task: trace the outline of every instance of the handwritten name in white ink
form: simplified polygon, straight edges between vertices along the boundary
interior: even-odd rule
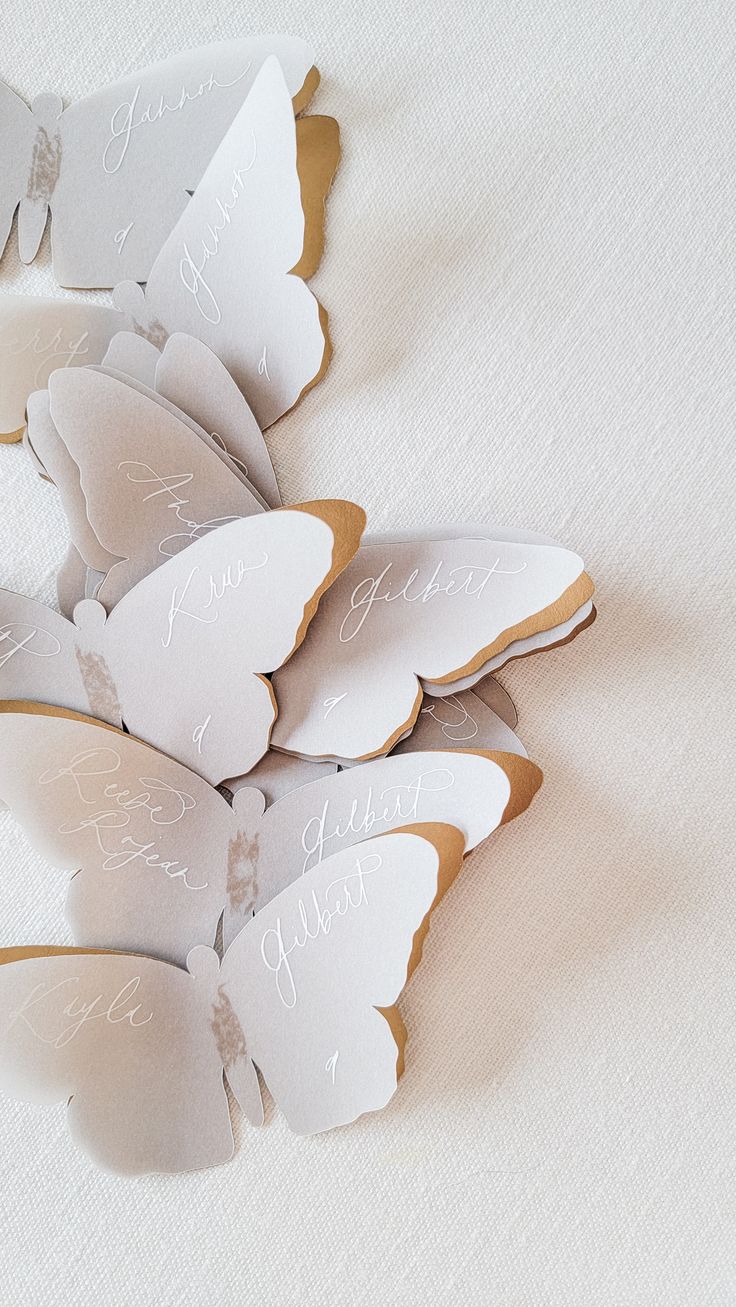
[[[330,821],[330,799],[326,800],[320,814],[309,819],[302,832],[301,843],[305,856],[302,868],[303,873],[324,859],[326,847],[333,841],[341,841],[352,835],[367,837],[377,824],[388,827],[398,824],[405,824],[418,818],[423,796],[440,792],[452,788],[456,782],[453,774],[448,768],[434,768],[417,774],[411,781],[386,787],[375,795],[372,784],[362,799],[356,798],[352,800],[348,813],[334,822]]]
[[[207,224],[205,234],[199,238],[201,249],[193,254],[187,243],[183,243],[183,252],[179,267],[179,273],[182,284],[193,297],[198,310],[203,319],[212,325],[218,325],[222,319],[222,312],[216,296],[204,274],[208,265],[219,253],[223,234],[232,223],[233,214],[245,189],[245,177],[255,164],[257,154],[255,136],[252,140],[252,159],[242,167],[233,169],[229,196],[224,199],[218,195],[214,200],[217,217]]]
[[[109,174],[118,172],[128,153],[133,133],[144,126],[154,124],[167,116],[181,111],[186,105],[216,90],[228,89],[242,80],[250,72],[251,63],[242,72],[230,82],[219,81],[213,73],[207,79],[191,88],[183,86],[179,95],[171,100],[161,95],[157,102],[141,103],[141,84],[137,86],[130,100],[121,102],[113,111],[110,121],[110,134],[103,151],[102,164],[104,171]]]
[[[390,574],[394,565],[390,562],[377,577],[365,577],[354,589],[351,596],[349,610],[340,626],[339,637],[341,643],[350,642],[359,634],[374,606],[379,602],[392,603],[401,600],[407,603],[426,604],[438,596],[454,597],[463,594],[475,598],[480,598],[493,575],[514,575],[526,569],[526,563],[515,569],[502,569],[498,557],[492,566],[459,565],[450,569],[444,578],[440,579],[445,563],[440,561],[426,582],[420,579],[420,568],[413,569],[409,576],[393,590]]]
[[[43,628],[20,622],[4,624],[0,629],[0,668],[20,653],[35,657],[45,658],[57,656],[61,649],[61,645],[58,639]]]
[[[297,1005],[298,994],[292,959],[293,955],[308,948],[329,935],[334,921],[369,903],[365,881],[382,866],[382,857],[376,854],[356,858],[355,870],[330,882],[321,898],[315,889],[306,901],[300,898],[297,905],[298,926],[285,937],[281,917],[277,918],[276,925],[264,931],[261,943],[261,955],[265,968],[274,975],[279,998],[286,1009],[294,1009]]]
[[[126,470],[126,480],[133,484],[145,486],[150,485],[157,487],[143,496],[142,503],[162,497],[161,502],[167,512],[171,512],[175,518],[186,530],[165,536],[159,543],[158,551],[166,557],[173,557],[187,543],[199,538],[221,525],[237,519],[231,515],[201,521],[188,517],[186,511],[192,500],[180,496],[177,492],[194,481],[194,473],[161,475],[145,462],[126,460],[118,464],[118,470],[135,469],[139,474]],[[171,548],[175,541],[178,547]]]
[[[75,754],[66,766],[48,769],[38,777],[41,787],[69,781],[78,801],[95,810],[69,819],[58,828],[60,834],[73,834],[88,829],[93,832],[98,849],[103,855],[102,870],[116,871],[138,860],[174,879],[179,879],[189,889],[204,889],[208,884],[195,884],[190,880],[191,868],[174,859],[163,859],[156,850],[156,840],[140,840],[131,835],[111,835],[128,828],[140,812],[154,827],[167,827],[175,825],[197,806],[193,795],[177,789],[161,778],[140,776],[133,779],[140,789],[132,789],[107,779],[122,767],[121,755],[112,747],[94,747]],[[116,839],[118,847],[110,847]]]
[[[41,329],[37,327],[27,338],[20,340],[16,338],[0,340],[0,351],[12,357],[29,352],[40,359],[33,376],[33,383],[36,388],[46,384],[50,372],[53,368],[70,366],[89,353],[89,331],[85,330],[77,336],[65,337],[63,330],[59,328],[47,335],[43,335]]]
[[[104,1021],[112,1025],[127,1023],[132,1029],[147,1025],[153,1018],[153,1011],[143,1017],[137,1017],[142,1009],[142,1003],[132,1004],[142,981],[139,974],[127,982],[109,1002],[102,993],[84,1002],[77,994],[62,1010],[61,1017],[70,1019],[59,1030],[48,1033],[41,1030],[38,1023],[44,1020],[47,1025],[50,1006],[52,1016],[58,1018],[58,1003],[62,989],[71,985],[80,985],[80,977],[68,977],[50,987],[41,982],[35,986],[19,1008],[11,1015],[10,1026],[20,1023],[42,1042],[56,1049],[64,1048],[74,1040],[85,1026],[94,1021]],[[55,995],[55,1003],[48,1004]]]
[[[161,641],[164,648],[169,648],[172,641],[175,621],[183,616],[199,623],[212,624],[218,620],[220,613],[219,604],[228,592],[238,590],[249,573],[260,570],[267,565],[270,556],[264,551],[261,561],[247,564],[242,558],[230,563],[219,575],[207,574],[204,578],[204,596],[195,604],[192,599],[188,608],[184,606],[194,578],[200,574],[200,567],[193,568],[182,586],[174,586],[168,615],[167,630]]]

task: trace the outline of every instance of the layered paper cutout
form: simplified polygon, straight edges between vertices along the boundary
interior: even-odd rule
[[[0,255],[4,249],[17,207],[19,254],[26,264],[35,258],[50,211],[54,274],[62,286],[85,288],[111,287],[124,278],[145,282],[162,244],[182,214],[220,142],[246,98],[266,58],[276,55],[297,110],[309,100],[318,80],[310,48],[298,38],[275,35],[220,42],[181,53],[100,90],[64,110],[57,94],[37,95],[31,109],[4,83],[0,83]]]
[[[77,606],[73,624],[40,603],[0,590],[0,694],[7,699],[30,699],[54,704],[120,724],[192,768],[214,784],[250,770],[266,751],[276,709],[267,675],[299,646],[323,593],[356,552],[365,519],[363,511],[346,501],[322,501],[237,520],[213,531],[158,568],[126,594],[107,619],[102,605],[90,599]]]
[[[467,851],[527,807],[541,783],[541,772],[530,761],[507,754],[444,750],[383,759],[341,773],[316,778],[266,807],[265,794],[252,786],[238,790],[233,803],[191,770],[131,735],[86,717],[44,704],[0,701],[0,798],[20,822],[36,849],[56,867],[76,872],[69,885],[65,912],[76,943],[88,947],[135,951],[183,965],[192,946],[213,944],[224,911],[223,940],[227,948],[247,920],[319,861],[362,840],[417,821],[446,821],[462,831]]]
[[[145,294],[120,266],[111,284],[121,283],[117,309],[88,304],[13,296],[0,296],[0,429],[6,440],[20,439],[28,394],[45,385],[54,367],[100,363],[114,335],[130,329],[158,351],[169,336],[182,331],[205,342],[224,360],[263,429],[288,410],[323,373],[330,358],[325,313],[300,279],[312,275],[322,251],[325,198],[340,156],[337,123],[321,115],[295,121],[281,70],[275,60],[266,60],[251,93],[213,156],[197,190],[152,264]],[[138,360],[151,384],[151,351],[138,348]]]
[[[406,1031],[394,1005],[421,955],[431,911],[461,868],[464,844],[461,832],[444,825],[415,825],[334,854],[293,883],[247,923],[219,963],[216,952],[199,946],[190,953],[186,972],[170,964],[131,954],[43,948],[7,950],[0,954],[0,1085],[11,1096],[36,1103],[69,1101],[68,1122],[73,1139],[101,1166],[116,1173],[173,1172],[215,1165],[229,1160],[234,1148],[223,1076],[252,1124],[264,1122],[257,1068],[292,1129],[301,1135],[322,1132],[387,1105],[402,1073]]]
[[[48,386],[49,412],[40,414],[44,395],[34,395],[29,402],[29,440],[48,470],[50,449],[63,446],[63,459],[55,459],[53,478],[58,487],[69,523],[71,540],[90,568],[107,572],[96,594],[106,608],[113,608],[123,595],[164,561],[224,523],[264,512],[263,500],[205,430],[196,430],[183,414],[144,389],[99,370],[84,368],[53,372]]]
[[[256,789],[238,792],[238,811],[245,827],[251,834],[251,845],[228,882],[228,899],[223,928],[223,943],[227,947],[254,911],[258,912],[280,891],[326,857],[361,840],[418,821],[441,821],[461,829],[467,850],[472,849],[500,825],[527,808],[542,781],[541,772],[533,763],[509,754],[445,749],[439,751],[406,753],[368,762],[295,788],[264,811],[264,796]]]
[[[272,678],[280,713],[273,735],[273,746],[303,756],[339,760],[366,759],[388,751],[414,724],[422,702],[422,688],[440,696],[457,692],[510,659],[553,644],[585,625],[591,617],[593,586],[578,555],[558,546],[500,538],[463,537],[457,528],[444,539],[403,539],[365,544],[328,594],[299,654]]]
[[[468,690],[446,695],[442,697],[425,695],[418,715],[409,733],[394,748],[392,755],[420,750],[431,750],[457,748],[466,749],[498,750],[527,757],[526,750],[516,734],[501,716],[487,705],[478,694]]]

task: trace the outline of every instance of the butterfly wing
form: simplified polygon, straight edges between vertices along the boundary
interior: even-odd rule
[[[0,442],[20,440],[24,428],[26,403],[31,392],[46,387],[51,372],[55,369],[98,363],[103,358],[112,337],[121,330],[123,320],[118,310],[96,304],[13,295],[0,295]]]
[[[3,253],[9,236],[16,208],[27,193],[32,164],[33,148],[36,130],[33,114],[23,100],[4,83],[0,80],[0,258]]]
[[[505,752],[526,757],[526,750],[510,726],[474,692],[469,690],[441,697],[425,696],[418,716],[410,732],[393,750],[393,755],[410,752],[454,748],[469,748]]]
[[[69,949],[33,948],[0,951],[0,1087],[9,1096],[39,1105],[69,1101],[68,1124],[73,1140],[102,1168],[120,1174],[181,1171],[216,1165],[232,1156],[233,1141],[218,1045],[213,1028],[213,966],[199,949],[191,957],[192,972],[140,956]]]
[[[51,418],[78,470],[89,523],[103,550],[122,559],[110,569],[97,595],[103,604],[113,606],[136,582],[192,541],[222,523],[262,511],[262,505],[240,477],[235,475],[227,462],[176,413],[120,379],[94,368],[53,373],[49,383]],[[85,553],[86,539],[79,537],[73,540],[91,567],[99,565]]]
[[[222,443],[223,447],[237,463],[270,508],[280,507],[281,499],[272,463],[261,430],[241,391],[217,356],[199,340],[181,333],[174,333],[167,341],[158,361],[155,379],[156,390],[192,418],[207,432]]]
[[[293,1131],[310,1135],[354,1120],[358,1115],[384,1107],[395,1091],[401,1070],[405,1031],[393,1006],[419,958],[428,915],[461,867],[464,844],[462,833],[449,826],[421,825],[378,837],[329,857],[284,890],[248,922],[224,955],[221,985],[245,1033],[241,1057],[226,1072],[235,1096],[252,1058]]]
[[[1,699],[40,701],[83,712],[120,725],[119,707],[99,655],[72,623],[55,611],[36,601],[8,590],[0,589],[0,695]]]
[[[361,509],[343,501],[323,501],[243,518],[210,533],[151,573],[115,606],[105,626],[104,652],[118,692],[127,728],[174,756],[214,784],[250,770],[266,750],[275,713],[272,691],[263,676],[284,662],[301,641],[322,594],[355,553],[365,519]]]
[[[311,51],[300,39],[283,36],[264,36],[217,43],[187,51],[116,82],[69,106],[61,120],[62,157],[59,178],[51,198],[53,267],[60,285],[76,287],[111,287],[124,278],[145,282],[157,254],[188,203],[218,145],[244,101],[265,58],[276,54],[283,67],[288,96],[300,96],[313,63]]]
[[[378,759],[308,783],[277,800],[257,821],[256,812],[246,825],[253,833],[250,858],[228,882],[228,899],[223,928],[223,944],[227,948],[254,910],[258,912],[279,893],[320,861],[365,839],[417,821],[449,823],[462,831],[467,851],[475,847],[506,820],[526,809],[541,783],[541,774],[532,762],[501,753],[494,755],[446,748],[438,751],[406,753]]]
[[[438,541],[421,539],[365,545],[329,592],[299,654],[273,677],[280,714],[273,736],[274,746],[305,756],[363,759],[388,751],[414,723],[422,701],[419,678],[434,683],[437,693],[453,693],[459,677],[480,677],[489,658],[509,656],[513,643],[559,626],[589,600],[593,587],[578,556],[563,548],[500,540],[455,538]]]
[[[212,945],[224,903],[229,846],[237,830],[231,807],[215,789],[177,762],[131,736],[95,721],[43,705],[0,704],[0,796],[26,831],[32,844],[56,867],[76,872],[70,883],[66,911],[76,942],[86,946],[140,951],[182,964],[195,944]]]
[[[326,341],[320,306],[299,276],[289,275],[303,254],[305,225],[296,160],[296,131],[289,93],[277,61],[269,58],[263,65],[246,100],[214,156],[191,201],[151,268],[142,307],[135,285],[117,286],[114,300],[157,345],[176,331],[201,339],[220,358],[244,394],[262,430],[295,404],[304,390],[316,380],[325,363]]]

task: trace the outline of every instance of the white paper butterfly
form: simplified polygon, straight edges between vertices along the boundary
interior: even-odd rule
[[[314,57],[302,40],[284,36],[264,36],[217,43],[187,51],[101,89],[64,110],[58,95],[38,95],[31,109],[4,83],[0,82],[0,255],[4,249],[17,208],[20,258],[27,263],[36,257],[50,210],[54,272],[62,287],[111,287],[124,278],[145,282],[162,244],[185,209],[215,151],[245,99],[265,58],[274,53],[281,63],[290,93],[300,108],[316,84],[316,72],[305,87]]]
[[[221,793],[188,768],[130,735],[87,718],[41,704],[0,702],[0,797],[27,832],[32,843],[54,866],[74,872],[65,909],[74,939],[79,945],[136,951],[183,964],[194,944],[213,945],[222,914],[226,947],[250,917],[318,861],[367,837],[417,821],[444,821],[460,828],[468,850],[527,807],[542,778],[534,764],[508,755],[455,751],[425,752],[380,760],[345,772],[312,780],[266,809],[256,769],[231,806]]]
[[[382,1108],[394,1094],[401,1073],[406,1032],[394,1005],[419,958],[430,912],[461,867],[464,839],[452,826],[419,825],[372,839],[329,857],[283,891],[245,926],[219,963],[214,951],[197,947],[189,956],[186,970],[138,955],[58,949],[25,949],[0,951],[0,1087],[12,1096],[39,1104],[69,1101],[68,1122],[72,1137],[100,1166],[119,1173],[170,1172],[216,1165],[232,1156],[233,1141],[223,1074],[247,1118],[256,1126],[264,1121],[257,1067],[293,1131],[308,1135],[350,1122],[360,1114]]]
[[[337,128],[332,119],[318,118],[294,121],[290,91],[276,57],[263,61],[248,95],[199,180],[193,197],[161,232],[147,272],[145,293],[120,262],[115,278],[114,308],[12,297],[0,298],[0,429],[9,434],[19,430],[28,393],[44,385],[52,368],[100,362],[114,333],[131,328],[160,350],[170,335],[182,331],[206,343],[225,364],[264,429],[295,404],[324,371],[329,355],[325,314],[301,278],[312,274],[321,250],[321,208],[337,159]],[[297,164],[297,135],[311,151],[316,181],[304,202]]]
[[[0,589],[0,694],[3,698],[38,700],[86,713],[126,728],[182,761],[215,784],[250,770],[266,750],[277,707],[267,677],[300,643],[322,594],[356,550],[365,519],[361,509],[345,501],[319,501],[313,504],[267,512],[227,524],[196,541],[130,590],[106,619],[100,603],[85,600],[75,611],[76,625],[42,604]]]

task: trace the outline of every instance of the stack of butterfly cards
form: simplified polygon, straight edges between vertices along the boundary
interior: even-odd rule
[[[101,1167],[122,1174],[183,1171],[226,1163],[234,1151],[228,1092],[253,1127],[263,1125],[265,1090],[297,1136],[344,1127],[390,1103],[403,1070],[406,1033],[396,1004],[420,958],[431,914],[474,848],[528,808],[542,779],[517,736],[514,706],[492,674],[506,662],[567,642],[593,620],[592,583],[575,551],[531,531],[474,523],[370,534],[361,507],[338,498],[284,505],[264,434],[321,379],[331,356],[326,314],[307,284],[322,256],[327,194],[339,159],[336,121],[305,111],[319,82],[313,52],[298,38],[271,36],[216,44],[180,54],[66,107],[56,93],[27,100],[0,84],[0,249],[17,238],[21,260],[33,261],[49,223],[54,278],[63,287],[97,291],[97,298],[0,296],[0,423],[4,441],[17,440],[62,506],[67,526],[54,608],[8,589],[0,590],[0,799],[49,870],[69,936],[66,948],[26,939],[0,952],[0,1088],[34,1105],[65,1103],[72,1140]],[[339,279],[339,231],[331,239],[330,273]]]

